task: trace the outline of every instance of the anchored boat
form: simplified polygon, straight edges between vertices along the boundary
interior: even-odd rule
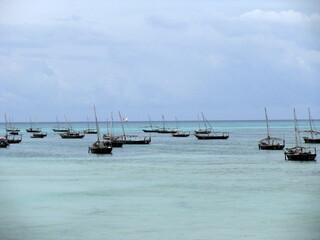
[[[112,151],[112,145],[110,141],[101,141],[100,139],[100,135],[98,123],[97,119],[95,105],[94,107],[94,112],[96,124],[96,128],[97,140],[95,143],[93,143],[91,147],[89,147],[88,151],[92,153],[99,154],[110,154]]]
[[[298,134],[298,130],[296,121],[296,113],[294,108],[294,126],[295,138],[295,142],[296,146],[291,148],[286,148],[284,153],[285,155],[285,159],[289,160],[298,161],[314,161],[316,157],[316,148],[314,147],[305,147],[299,146]]]
[[[306,131],[303,132],[310,133],[311,137],[303,137],[305,143],[320,143],[320,136],[319,138],[320,132],[315,130],[313,129],[315,129],[314,124],[311,118],[310,109],[309,107],[308,110],[309,120],[310,130]]]
[[[260,140],[258,145],[260,150],[281,150],[284,148],[285,144],[285,140],[278,138],[270,137],[268,120],[267,111],[265,107],[266,126],[267,130],[267,138]]]

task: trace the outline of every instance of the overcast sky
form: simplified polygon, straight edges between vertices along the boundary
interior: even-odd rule
[[[49,1],[43,0],[33,1],[0,0],[0,114],[6,113],[17,121],[28,121],[30,116],[41,121],[54,121],[57,116],[62,120],[65,113],[72,120],[85,120],[88,115],[92,117],[92,105],[96,105],[100,121],[110,113],[120,111],[131,120],[146,120],[149,113],[153,120],[160,120],[163,113],[167,120],[174,120],[175,115],[180,119],[197,119],[197,113],[204,112],[208,119],[264,119],[263,107],[267,107],[270,119],[292,119],[292,108],[296,107],[299,118],[307,118],[307,108],[311,107],[313,118],[320,118],[320,2],[308,0],[301,1],[215,0],[180,0],[138,1],[134,0],[104,1]]]

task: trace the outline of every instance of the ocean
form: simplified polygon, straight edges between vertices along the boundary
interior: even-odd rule
[[[258,141],[266,136],[265,121],[221,121],[212,123],[215,131],[230,131],[230,138],[226,140],[198,140],[193,136],[186,138],[174,138],[169,134],[151,133],[152,141],[150,145],[126,145],[122,148],[114,148],[111,155],[95,155],[88,153],[88,148],[96,139],[96,135],[87,135],[82,139],[63,139],[51,130],[55,123],[42,123],[38,125],[49,134],[45,139],[33,139],[23,130],[29,127],[29,123],[19,123],[15,124],[23,134],[23,141],[19,144],[13,144],[7,149],[0,149],[0,240],[98,240],[102,239],[121,240],[164,240],[168,239],[181,240],[237,239],[294,240],[320,239],[320,156],[313,162],[300,162],[286,161],[283,151],[258,150]],[[294,146],[293,121],[269,121],[271,136],[285,138],[287,147]],[[149,122],[126,122],[127,134],[147,135],[141,130]],[[180,122],[180,129],[191,131],[198,128],[198,122]],[[88,123],[72,123],[74,129],[85,129]],[[308,128],[308,121],[299,121],[300,130]],[[115,134],[121,134],[121,125],[115,123]],[[106,123],[100,123],[101,132],[106,132]],[[4,135],[4,126],[0,125],[0,135]],[[168,122],[167,127],[175,127],[175,122]],[[161,121],[153,124],[161,126]],[[320,144],[314,144],[318,149]],[[90,128],[95,126],[92,122]]]

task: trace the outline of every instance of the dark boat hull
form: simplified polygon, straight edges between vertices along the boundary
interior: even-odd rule
[[[224,135],[220,136],[219,135],[215,136],[202,136],[195,134],[196,137],[200,140],[208,140],[223,139],[227,139],[230,137],[228,136],[222,136]]]
[[[123,146],[123,142],[121,141],[111,141],[112,147],[122,147]]]
[[[170,130],[159,130],[156,132],[165,134],[170,133],[175,133],[178,131]]]
[[[84,135],[61,135],[60,134],[61,138],[66,139],[80,139],[84,137]]]
[[[314,138],[303,137],[303,138],[306,144],[307,143],[320,143],[320,138],[316,139],[318,138],[312,139]]]
[[[89,130],[91,131],[86,131],[83,133],[88,134],[97,134],[97,131],[95,130]]]
[[[8,139],[8,143],[11,144],[17,144],[21,142],[23,140],[19,139]]]
[[[175,137],[188,137],[191,135],[189,134],[177,134],[173,133],[172,136]]]
[[[26,129],[26,132],[33,133],[38,133],[42,131],[40,130],[36,130]]]
[[[316,155],[316,154],[303,153],[301,154],[291,154],[285,153],[286,158],[287,160],[296,161],[315,161]]]
[[[0,148],[6,148],[10,145],[8,141],[6,140],[0,140]]]
[[[112,152],[112,147],[102,147],[104,148],[96,147],[90,147],[89,150],[91,153],[98,154],[111,154]]]
[[[123,142],[122,140],[123,144],[150,144],[151,140],[123,140]]]
[[[283,149],[285,145],[278,145],[280,144],[273,145],[269,144],[271,145],[259,144],[259,149],[264,150],[281,150]]]
[[[33,138],[43,138],[47,136],[47,134],[34,134],[30,137]]]
[[[55,132],[60,132],[61,133],[68,132],[68,129],[51,129]]]
[[[158,132],[160,130],[151,130],[143,129],[143,131],[147,133],[154,132]]]

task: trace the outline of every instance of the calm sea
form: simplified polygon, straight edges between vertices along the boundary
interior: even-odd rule
[[[23,132],[23,142],[0,151],[0,239],[21,240],[94,240],[98,239],[125,240],[168,240],[251,239],[282,240],[320,239],[320,154],[317,162],[295,162],[285,161],[283,151],[266,151],[258,150],[258,141],[266,136],[265,122],[261,121],[214,122],[215,131],[230,131],[230,138],[226,140],[199,141],[193,136],[186,138],[174,138],[167,134],[151,134],[153,142],[149,145],[127,145],[122,148],[114,148],[112,155],[97,156],[88,153],[88,146],[95,141],[96,135],[87,135],[82,139],[61,139],[59,135],[52,132],[53,123],[40,123],[43,130],[48,132],[48,137],[43,139],[33,139],[24,130],[29,124],[16,124]],[[294,146],[293,125],[292,121],[270,121],[271,136],[285,138],[287,147]],[[127,134],[143,134],[141,128],[148,123],[142,122],[126,123]],[[181,122],[180,128],[186,130],[198,129],[198,122]],[[86,123],[74,123],[73,127],[80,130],[86,128]],[[300,129],[307,129],[308,122],[299,122]],[[116,124],[115,132],[120,134],[121,126]],[[105,124],[101,124],[102,131],[106,131]],[[169,123],[168,126],[175,127],[175,123]],[[0,129],[3,135],[3,124]]]

